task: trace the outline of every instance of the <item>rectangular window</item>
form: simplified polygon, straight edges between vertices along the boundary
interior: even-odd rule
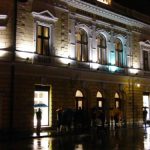
[[[50,48],[49,44],[50,40],[50,31],[49,27],[41,26],[42,25],[37,25],[37,35],[36,39],[37,37],[36,42],[36,49],[38,54],[49,56],[50,54]]]
[[[148,54],[148,51],[143,51],[143,67],[145,71],[148,71],[149,69]]]

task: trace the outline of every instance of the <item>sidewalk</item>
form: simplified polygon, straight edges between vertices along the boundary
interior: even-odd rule
[[[92,131],[97,132],[97,130],[92,130],[94,129],[90,128],[91,129],[83,132],[77,132],[77,133],[73,131],[69,132],[63,132],[59,133],[55,130],[54,129],[48,130],[43,131],[38,134],[35,131],[34,133],[29,135],[30,134],[23,133],[25,134],[20,133],[16,134],[15,133],[11,134],[11,135],[7,133],[8,134],[0,134],[0,141],[10,140],[14,141],[12,140],[17,140],[31,138],[39,138],[50,137],[54,137],[68,135],[74,135],[87,134],[91,134],[94,132]],[[120,127],[116,128],[116,129],[113,127],[107,127],[104,129],[100,128],[99,130],[102,131],[104,130],[107,131],[105,130],[110,131],[115,131],[117,129],[117,130],[121,130],[127,128],[125,129],[130,129],[135,128],[133,129],[140,128],[145,128],[144,126],[129,126],[125,127]],[[150,127],[148,124],[146,127],[147,128],[149,128]]]

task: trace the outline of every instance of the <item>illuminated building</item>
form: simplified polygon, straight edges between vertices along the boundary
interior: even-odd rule
[[[33,131],[36,120],[34,115],[37,108],[34,104],[43,104],[46,106],[42,107],[43,117],[42,127],[55,127],[56,123],[56,110],[61,107],[64,108],[71,108],[75,109],[79,107],[90,110],[96,106],[105,108],[108,124],[110,120],[109,111],[113,108],[119,108],[123,114],[123,120],[128,124],[142,124],[142,106],[150,106],[150,77],[150,64],[149,60],[150,46],[150,17],[131,10],[109,0],[95,0],[91,1],[73,0],[59,0],[53,1],[40,0],[12,1],[8,2],[1,2],[0,8],[0,63],[1,67],[0,90],[0,129],[10,129],[16,131]],[[148,112],[148,119],[150,119],[150,115]]]

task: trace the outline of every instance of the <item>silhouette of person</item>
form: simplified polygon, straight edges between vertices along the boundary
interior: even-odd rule
[[[58,108],[56,111],[57,115],[57,131],[60,132],[61,131],[62,121],[62,117],[63,113],[62,108]]]
[[[143,113],[143,122],[146,127],[146,125],[147,113],[148,113],[146,109],[147,108],[144,108]]]
[[[39,134],[41,129],[41,125],[42,113],[41,109],[39,108],[37,112],[36,111],[37,124],[37,133]]]

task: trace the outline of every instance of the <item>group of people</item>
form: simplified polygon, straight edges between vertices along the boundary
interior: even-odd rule
[[[56,110],[57,116],[57,128],[58,132],[60,132],[65,129],[67,131],[71,130],[72,126],[76,130],[82,129],[86,127],[88,128],[89,126],[96,127],[100,126],[103,128],[105,127],[106,115],[104,110],[98,108],[94,108],[92,109],[90,115],[89,112],[80,108],[76,110],[70,109],[64,109],[60,108]],[[119,127],[121,123],[122,119],[122,112],[118,109],[114,109],[110,110],[110,123],[115,122],[115,127]],[[40,133],[41,127],[42,112],[40,108],[36,111],[37,125],[37,133]],[[145,125],[146,126],[147,111],[146,108],[144,108],[143,113],[143,122]]]
[[[95,107],[96,108],[92,108],[91,111],[89,111],[79,108],[77,110],[69,109],[64,109],[64,110],[61,108],[57,109],[57,129],[60,133],[63,130],[67,131],[72,129],[72,128],[76,131],[82,130],[86,128],[86,129],[90,127],[96,127],[97,129],[101,128],[105,128],[106,120],[106,113],[104,109],[99,108]],[[118,109],[112,109],[114,110],[110,111],[110,124],[113,120],[115,123],[115,127],[117,127],[121,126],[122,116],[122,112]]]
[[[84,129],[87,127],[88,127],[89,123],[89,118],[88,113],[84,110],[80,108],[76,110],[75,110],[68,108],[64,109],[60,108],[56,110],[57,116],[57,130],[58,132],[67,131],[71,131],[72,129],[72,128],[77,131]]]

